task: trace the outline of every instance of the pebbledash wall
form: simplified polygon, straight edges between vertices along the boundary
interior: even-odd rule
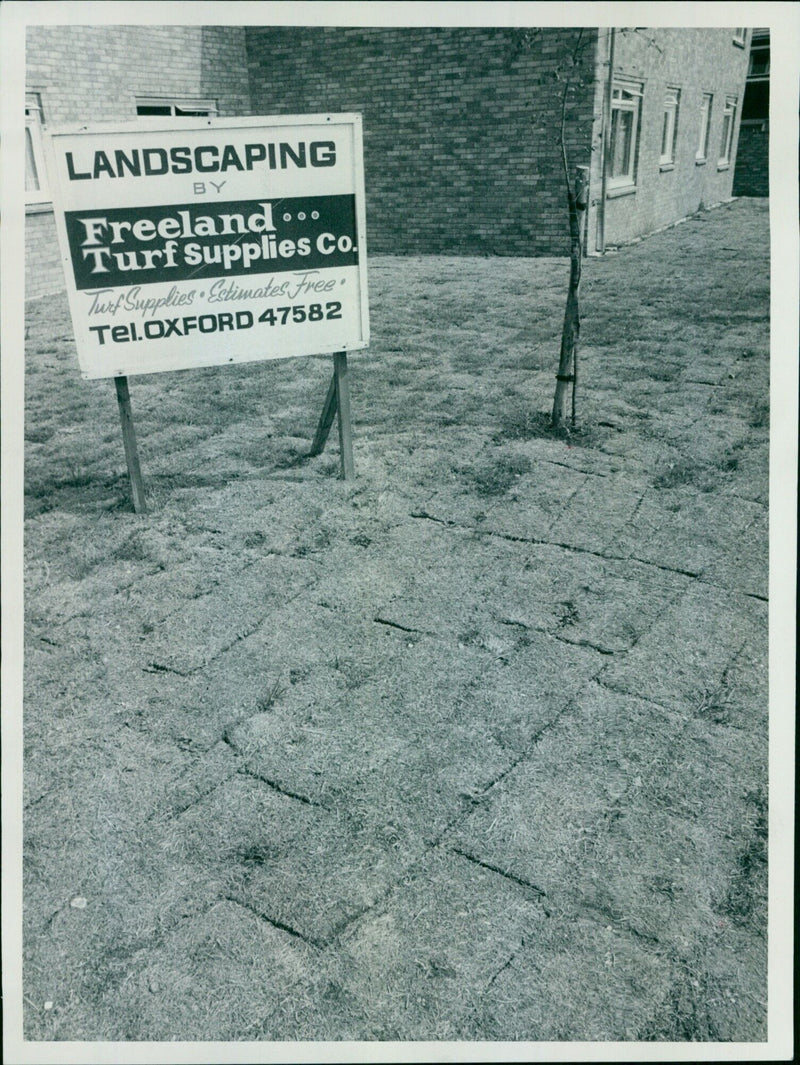
[[[605,245],[627,242],[731,197],[737,142],[747,69],[750,31],[730,29],[682,29],[614,31],[614,78],[617,85],[639,91],[637,149],[632,183],[613,187],[610,181],[605,203]],[[590,215],[587,244],[592,247],[600,220],[601,154],[595,153],[592,170],[593,207]],[[667,146],[673,155],[671,161],[662,161],[665,106],[669,91],[677,90],[674,140]],[[607,79],[611,34],[603,30],[605,40],[597,80]],[[700,149],[703,99],[710,97],[706,150]],[[733,108],[729,147],[725,158],[723,143],[726,105]]]
[[[618,178],[602,199],[602,162],[611,33],[606,29],[227,27],[31,27],[27,44],[27,88],[40,96],[44,123],[136,121],[136,98],[153,97],[212,100],[219,116],[354,111],[363,114],[369,252],[535,256],[567,254],[568,231],[559,132],[565,60],[579,42],[583,76],[569,93],[564,127],[570,163],[591,165],[591,202],[587,222],[587,250],[597,248],[603,211],[606,246],[624,242],[730,197],[747,53],[732,29],[614,31],[614,74],[626,87],[638,87],[630,185],[623,187]],[[39,207],[29,213],[26,268],[28,298],[63,287],[51,213]],[[679,89],[674,163],[660,163],[666,91]],[[725,97],[738,99],[730,160],[718,163]],[[702,93],[713,94],[706,161],[696,160]]]

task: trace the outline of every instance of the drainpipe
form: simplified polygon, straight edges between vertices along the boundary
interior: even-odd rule
[[[611,126],[615,48],[615,38],[616,30],[611,27],[609,41],[609,61],[603,122],[603,143],[601,189],[601,196],[599,218],[599,228],[598,251],[602,254],[606,251],[605,236],[606,205],[611,146]]]

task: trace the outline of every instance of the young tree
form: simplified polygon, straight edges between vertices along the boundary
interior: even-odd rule
[[[567,417],[568,386],[572,384],[572,400],[571,421],[574,428],[576,417],[576,397],[578,366],[578,346],[580,331],[579,291],[583,253],[584,220],[589,196],[589,165],[578,165],[571,181],[566,139],[566,116],[569,93],[577,87],[585,88],[587,79],[582,62],[586,51],[587,43],[582,28],[578,34],[573,50],[566,56],[556,76],[564,81],[561,103],[561,116],[559,138],[568,210],[570,241],[570,271],[555,392],[550,425],[556,429],[564,428]]]
[[[568,210],[570,237],[570,273],[555,393],[551,417],[551,428],[564,428],[567,418],[568,385],[572,384],[571,423],[574,428],[576,417],[576,397],[578,374],[578,353],[581,321],[579,299],[583,246],[585,214],[589,199],[589,165],[576,165],[571,181],[567,150],[566,117],[569,94],[577,89],[585,91],[593,84],[595,75],[594,63],[584,62],[594,40],[599,48],[604,38],[603,32],[594,37],[580,29],[572,50],[564,56],[555,76],[564,82],[561,101],[560,146]],[[655,38],[640,28],[604,31],[609,34],[608,89],[606,107],[610,112],[614,59],[614,34],[636,36],[661,55],[663,51]],[[610,129],[611,115],[607,112],[605,126],[606,141],[602,146],[604,152],[611,154]],[[592,143],[590,153],[602,145]]]

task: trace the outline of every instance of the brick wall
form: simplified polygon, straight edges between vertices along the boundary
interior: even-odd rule
[[[748,62],[748,50],[733,43],[733,29],[659,29],[616,33],[615,72],[643,82],[636,188],[634,193],[609,198],[606,202],[606,244],[625,242],[695,212],[701,205],[710,206],[731,197],[738,134]],[[659,163],[665,93],[668,86],[680,88],[677,138],[674,167],[663,170]],[[725,95],[737,96],[737,108],[730,164],[723,168],[718,165]],[[704,92],[713,93],[707,162],[698,165],[695,158],[699,139],[701,96]],[[600,43],[605,58],[607,41]],[[596,208],[591,221],[596,223]]]
[[[568,226],[559,142],[561,87],[554,73],[575,43],[578,30],[521,31],[512,29],[377,28],[257,28],[246,30],[252,104],[256,113],[359,112],[363,115],[368,246],[372,252],[544,255],[563,254],[568,251]],[[589,163],[592,129],[596,30],[587,30],[583,57],[590,84],[571,96],[567,117],[567,136],[572,163]]]
[[[600,203],[600,143],[609,31],[567,29],[88,26],[31,27],[27,43],[27,88],[39,92],[46,123],[135,120],[136,96],[194,97],[215,100],[221,115],[356,111],[364,117],[368,244],[372,252],[561,255],[568,251],[568,230],[559,136],[564,65],[582,32],[581,67],[567,101],[566,128],[570,165],[592,164],[592,199],[587,228],[589,249],[596,241]],[[747,49],[734,46],[731,29],[617,32],[615,71],[643,82],[635,193],[609,196],[605,204],[606,243],[613,245],[640,235],[731,196],[736,150],[727,168],[717,166],[725,94],[737,96],[735,149],[747,66]],[[63,287],[51,218],[28,215],[28,294]],[[675,166],[667,170],[659,165],[665,87],[681,89]],[[707,162],[695,163],[701,93],[714,92]]]
[[[246,72],[244,30],[235,27],[126,26],[40,26],[28,28],[26,47],[26,78],[29,88],[40,91],[46,122],[54,124],[82,121],[98,122],[136,119],[135,98],[139,95],[167,96],[183,95],[215,99],[221,115],[249,114],[249,95]]]
[[[60,291],[64,289],[64,277],[58,251],[56,229],[52,210],[37,211],[26,215],[25,299],[30,299]]]
[[[216,103],[220,116],[251,114],[243,28],[237,27],[110,26],[37,26],[28,28],[26,44],[26,88],[39,94],[45,124],[53,126],[70,123],[136,121],[136,96],[187,97],[210,99]],[[26,294],[27,298],[63,289],[63,273],[59,260],[52,214],[42,214],[38,209],[26,217]]]
[[[740,130],[736,169],[734,177],[733,191],[736,196],[748,196],[765,197],[769,195],[769,128],[768,121],[763,121],[743,124]]]

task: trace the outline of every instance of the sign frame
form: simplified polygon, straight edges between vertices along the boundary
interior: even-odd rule
[[[81,373],[85,379],[128,376],[175,370],[359,350],[369,346],[369,318],[367,272],[367,244],[363,157],[362,116],[358,113],[322,113],[302,115],[173,118],[169,116],[111,123],[73,124],[51,128],[45,136],[45,154],[53,201],[53,209]],[[68,145],[95,145],[117,137],[118,143],[144,142],[149,138],[164,150],[177,138],[185,140],[211,133],[217,150],[228,132],[231,140],[254,133],[266,143],[270,137],[313,136],[314,131],[334,131],[337,149],[343,145],[343,164],[333,179],[335,188],[348,190],[341,196],[326,196],[324,190],[336,165],[320,162],[318,171],[304,165],[300,181],[301,195],[321,201],[352,197],[354,236],[350,265],[304,269],[300,262],[294,267],[278,264],[277,273],[270,268],[237,273],[232,280],[241,282],[255,292],[267,291],[267,306],[276,304],[270,293],[281,287],[274,280],[286,278],[290,293],[278,299],[284,320],[271,328],[249,310],[254,301],[239,300],[239,291],[232,306],[239,312],[230,326],[231,317],[209,307],[206,314],[193,303],[188,314],[179,307],[162,312],[168,328],[179,335],[180,354],[162,355],[169,342],[161,335],[142,337],[131,314],[122,316],[115,335],[113,318],[106,318],[92,326],[88,326],[87,293],[94,301],[94,307],[119,305],[122,291],[140,287],[146,298],[149,290],[162,294],[153,299],[167,299],[163,289],[176,290],[176,299],[183,298],[187,280],[179,277],[173,282],[165,268],[163,281],[147,281],[137,287],[135,275],[130,286],[101,285],[97,287],[110,298],[101,304],[93,289],[78,288],[74,235],[71,249],[66,216],[75,210],[75,188],[67,187],[71,176],[81,174],[81,166],[70,157],[68,177],[65,162]],[[103,181],[102,189],[109,194],[96,205],[76,209],[91,217],[91,212],[111,215],[114,211],[157,212],[160,207],[188,219],[190,207],[214,211],[214,204],[223,205],[219,194],[197,195],[193,201],[185,189],[214,184],[209,178],[220,179],[220,186],[229,182],[227,174],[211,173],[207,181],[194,171],[176,177],[174,172],[154,174],[168,183],[160,198],[150,185],[144,206],[135,196],[147,175],[108,175],[122,177],[122,182]],[[271,186],[285,193],[300,172],[291,169],[293,156],[281,157],[281,167],[268,169],[268,189],[252,188],[261,177],[261,169],[252,165],[244,176],[238,167],[230,176],[239,190],[234,206],[259,204],[266,216],[267,207],[288,197],[273,194]],[[297,303],[302,284],[313,285],[319,278],[335,277],[346,290],[345,302],[327,303],[315,294]],[[320,314],[319,307],[339,306],[343,324],[315,320],[316,328],[286,319],[285,305],[302,307],[301,314]],[[232,279],[222,270],[205,275],[209,282]],[[278,243],[279,227],[270,211],[268,224],[275,226],[276,235],[270,249],[275,253]],[[82,182],[79,193],[84,196],[99,180]],[[207,336],[202,336],[196,323],[201,316],[209,328]],[[146,325],[150,334],[156,332],[156,323],[163,319],[153,319]],[[265,289],[251,287],[269,276]],[[337,253],[330,239],[321,246]],[[292,296],[291,281],[299,278],[296,293]],[[191,337],[180,333],[181,326],[193,330]],[[85,228],[84,233],[102,232],[97,228]],[[184,230],[192,234],[190,222],[184,222]],[[271,142],[252,146],[271,149]],[[217,216],[238,219],[237,213]],[[175,219],[168,219],[163,225],[176,225]],[[119,225],[131,231],[130,224],[122,221]],[[98,341],[105,347],[101,358]],[[251,214],[246,225],[255,224]],[[152,220],[141,223],[153,227]],[[108,342],[116,335],[120,341]],[[233,237],[232,243],[243,245]]]

